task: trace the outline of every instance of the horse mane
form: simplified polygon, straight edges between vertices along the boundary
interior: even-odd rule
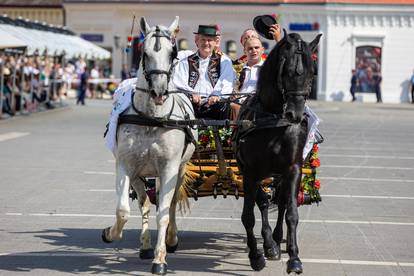
[[[284,101],[281,89],[283,85],[278,78],[282,57],[287,58],[293,58],[294,54],[289,57],[283,54],[292,47],[287,40],[286,35],[282,40],[277,43],[271,51],[260,70],[257,85],[257,94],[260,102],[265,111],[278,114],[283,112],[283,107]],[[302,47],[304,53],[302,56],[302,63],[306,73],[310,74],[313,70],[311,57],[311,53],[309,47]],[[304,42],[299,34],[290,32],[289,37],[296,42],[299,39]]]

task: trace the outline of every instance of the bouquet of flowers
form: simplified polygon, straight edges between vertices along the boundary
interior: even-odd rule
[[[216,146],[214,138],[213,131],[212,127],[208,127],[207,129],[201,130],[199,131],[199,135],[198,144],[204,148],[205,149],[216,149]],[[219,134],[219,138],[224,148],[225,147],[231,147],[231,143],[232,129],[230,128],[221,128],[218,130]]]

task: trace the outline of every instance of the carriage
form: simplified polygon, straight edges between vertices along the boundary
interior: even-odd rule
[[[201,197],[211,197],[215,199],[219,197],[226,198],[232,195],[236,200],[244,196],[243,183],[243,177],[238,167],[232,140],[233,128],[224,126],[231,124],[236,125],[240,123],[236,121],[230,123],[226,120],[216,120],[212,121],[215,126],[199,123],[198,127],[199,133],[198,146],[191,159],[187,164],[184,179],[181,188],[181,193],[185,194],[184,198],[192,198],[196,201]],[[312,142],[312,147],[304,160],[304,164],[302,168],[302,176],[300,188],[297,199],[298,206],[303,205],[319,204],[322,200],[319,192],[321,183],[317,176],[317,172],[320,165],[319,152],[319,146],[323,141],[322,135],[317,131]],[[274,206],[277,206],[278,188],[281,180],[280,175],[274,175],[264,179],[260,183],[260,188],[266,193],[270,203]],[[152,203],[156,204],[155,179],[151,178],[145,180],[146,190],[147,194],[150,198]],[[133,199],[137,198],[136,192],[132,188],[129,196]]]
[[[243,197],[242,223],[247,233],[248,256],[251,268],[257,271],[264,269],[265,259],[280,260],[284,218],[287,225],[287,250],[289,257],[287,264],[287,272],[302,273],[303,269],[300,261],[295,231],[299,221],[297,207],[302,204],[320,203],[319,182],[316,178],[316,170],[319,166],[318,145],[323,139],[317,133],[309,154],[303,159],[303,150],[306,144],[308,125],[305,114],[305,103],[313,73],[311,57],[319,42],[320,34],[310,43],[304,42],[298,34],[284,34],[284,38],[270,53],[260,72],[257,93],[243,103],[237,121],[196,119],[189,98],[176,91],[170,81],[176,54],[171,37],[178,26],[178,18],[168,27],[160,26],[150,27],[142,17],[140,23],[145,38],[139,74],[131,100],[131,107],[118,119],[119,127],[115,129],[117,144],[115,152],[116,162],[116,182],[117,202],[115,224],[102,230],[102,238],[106,243],[121,239],[123,228],[130,215],[129,194],[131,186],[136,193],[142,217],[140,259],[152,259],[152,274],[163,275],[167,273],[166,255],[177,250],[178,243],[176,217],[176,207],[181,195],[196,199],[204,196]],[[148,223],[150,206],[150,201],[157,204],[157,243],[154,251],[152,246]],[[259,251],[253,229],[255,222],[254,207],[257,203],[262,216],[263,253]],[[278,205],[278,217],[276,226],[273,232],[268,220],[268,210],[271,203]],[[145,180],[145,176],[158,176],[159,182],[155,189]]]
[[[226,198],[229,196],[233,196],[237,199],[244,196],[243,183],[243,179],[242,174],[238,168],[231,139],[232,133],[232,128],[221,128],[208,126],[200,130],[198,144],[198,148],[193,155],[191,161],[186,167],[186,176],[183,183],[183,187],[187,196],[196,200],[200,197],[206,197],[210,196],[215,199],[219,196]],[[311,151],[307,154],[302,171],[302,177],[300,190],[298,194],[298,205],[309,205],[313,203],[317,204],[322,200],[319,192],[320,186],[320,181],[317,177],[317,169],[320,165],[318,154],[319,144],[323,142],[323,137],[317,132]],[[279,175],[274,175],[264,179],[260,183],[260,187],[268,196],[269,201],[277,206],[277,196],[278,186],[281,180]]]

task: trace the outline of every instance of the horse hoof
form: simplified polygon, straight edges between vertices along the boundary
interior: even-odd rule
[[[103,241],[106,243],[110,243],[113,241],[108,239],[107,238],[107,234],[109,233],[110,229],[110,227],[103,229],[102,234],[101,236]]]
[[[164,275],[167,274],[167,265],[163,263],[157,264],[159,263],[153,263],[152,268],[152,274],[160,275]]]
[[[167,253],[173,253],[177,250],[178,246],[178,241],[177,244],[173,246],[169,246],[167,243],[166,246]]]
[[[281,256],[280,248],[276,245],[269,248],[264,248],[264,252],[265,256],[268,260],[280,260]]]
[[[253,270],[258,271],[262,270],[265,266],[265,259],[263,255],[262,254],[258,254],[255,258],[249,258],[250,262],[250,266],[251,266]]]
[[[150,249],[140,249],[140,251],[139,255],[140,259],[153,259],[154,257],[154,251],[151,247]]]
[[[295,259],[293,260],[288,260],[287,265],[287,273],[290,274],[291,272],[295,272],[297,274],[301,274],[303,271],[303,269],[301,261],[299,259]]]

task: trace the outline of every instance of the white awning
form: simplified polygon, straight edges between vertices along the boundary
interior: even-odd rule
[[[88,59],[107,59],[111,57],[110,52],[88,41],[76,36],[44,31],[5,24],[0,24],[0,30],[12,36],[21,41],[27,46],[27,53],[32,56],[36,50],[41,54],[46,50],[51,55],[59,55],[64,54],[68,58],[82,57]]]
[[[26,47],[27,45],[27,43],[8,33],[0,29],[0,49],[11,48]]]

